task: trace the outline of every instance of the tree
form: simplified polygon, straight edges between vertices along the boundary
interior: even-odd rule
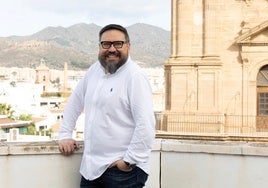
[[[28,121],[32,120],[31,115],[27,114],[21,114],[18,119],[24,121]]]
[[[16,87],[16,82],[15,81],[11,81],[10,84],[12,87]]]
[[[7,115],[9,119],[10,118],[14,118],[13,117],[14,110],[13,112],[11,105],[7,105],[6,103],[0,103],[0,115]]]
[[[36,128],[34,124],[33,122],[29,127],[28,125],[27,132],[26,134],[29,135],[36,135]]]

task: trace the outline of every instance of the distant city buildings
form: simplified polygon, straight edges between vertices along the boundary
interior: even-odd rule
[[[38,132],[43,131],[51,131],[51,139],[57,139],[57,133],[63,113],[64,107],[69,95],[76,86],[77,82],[84,76],[85,71],[79,71],[69,70],[66,62],[63,70],[54,70],[47,67],[45,61],[41,59],[40,64],[36,69],[26,68],[20,68],[14,67],[10,68],[4,67],[0,67],[0,103],[10,104],[14,112],[14,116],[18,117],[23,114],[29,114],[34,122],[36,131]],[[164,106],[164,69],[159,67],[157,68],[142,68],[148,77],[152,87],[155,111],[162,111]],[[83,139],[83,132],[84,120],[83,113],[77,122],[76,132],[74,133],[74,137]],[[13,131],[5,129],[6,134],[20,133],[20,131]],[[5,136],[6,140],[10,140],[11,136]],[[17,127],[9,127],[20,129],[18,125]],[[23,137],[16,136],[17,140],[18,139]],[[69,94],[64,96],[64,92]],[[39,139],[44,139],[39,136],[38,134]],[[1,128],[1,120],[0,122],[0,130]],[[21,129],[26,128],[22,126]],[[27,140],[25,136],[23,139]],[[3,135],[3,128],[2,133]]]

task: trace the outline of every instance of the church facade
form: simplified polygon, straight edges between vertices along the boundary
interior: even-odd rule
[[[254,118],[254,123],[249,126],[245,126],[242,131],[253,130],[267,130],[268,114],[268,0],[171,0],[172,7],[171,14],[171,51],[170,58],[165,63],[165,81],[166,85],[165,108],[165,113],[189,114],[215,116],[237,116],[242,117],[242,121],[239,125],[244,126],[243,121],[249,117]]]

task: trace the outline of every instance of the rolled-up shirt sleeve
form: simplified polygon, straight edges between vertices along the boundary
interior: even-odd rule
[[[84,79],[81,79],[77,85],[75,89],[72,93],[64,110],[63,117],[59,131],[59,140],[70,138],[72,138],[73,131],[76,125],[76,122],[78,118],[83,110],[84,106]]]

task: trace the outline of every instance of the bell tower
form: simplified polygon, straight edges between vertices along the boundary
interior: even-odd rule
[[[166,97],[165,107],[166,111],[172,112],[193,113],[219,113],[221,110],[221,85],[220,83],[222,72],[221,68],[222,64],[219,57],[219,52],[218,32],[219,28],[217,12],[221,5],[220,0],[172,0],[171,31],[171,54],[170,58],[165,64]]]
[[[46,92],[48,90],[50,83],[50,77],[49,68],[45,65],[45,61],[46,60],[42,59],[41,58],[39,67],[37,67],[36,72],[36,78],[35,83],[37,84],[41,84],[43,88],[43,92]]]

